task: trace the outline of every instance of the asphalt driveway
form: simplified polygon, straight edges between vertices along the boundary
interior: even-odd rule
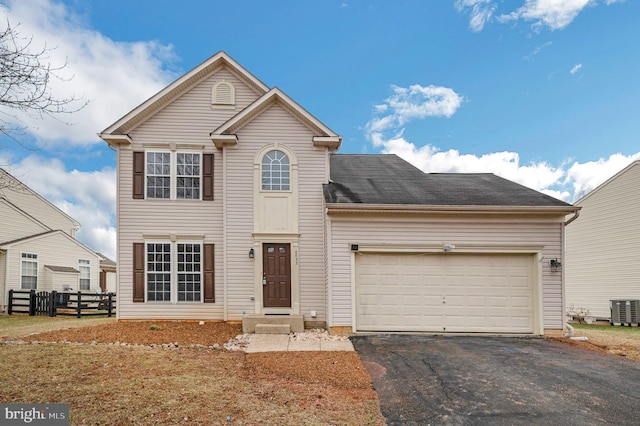
[[[540,338],[479,337],[406,335],[390,335],[352,336],[352,343],[371,376],[380,401],[382,411],[389,425],[514,425],[525,424],[548,425],[640,425],[640,363],[614,356]]]

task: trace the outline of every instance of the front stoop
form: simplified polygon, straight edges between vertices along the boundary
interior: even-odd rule
[[[256,324],[255,329],[255,334],[289,334],[291,331],[291,326],[288,324]]]
[[[247,315],[242,319],[243,329],[243,333],[270,334],[288,334],[292,332],[300,332],[304,331],[304,324],[303,315]]]

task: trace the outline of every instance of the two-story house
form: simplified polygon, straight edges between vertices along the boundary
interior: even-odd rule
[[[337,155],[342,138],[279,89],[268,87],[225,53],[220,51],[121,118],[99,134],[108,144],[117,149],[118,315],[119,319],[269,320],[283,318],[297,328],[302,324],[329,327],[331,331],[473,331],[541,334],[545,328],[562,328],[564,324],[562,274],[551,270],[548,259],[561,259],[566,215],[577,212],[573,206],[490,174],[426,174],[394,155]]]
[[[99,289],[100,260],[97,254],[78,241],[75,237],[80,227],[79,223],[4,170],[0,169],[0,308],[4,311],[8,302],[7,298],[9,290],[18,290],[59,291],[68,290],[93,292]]]

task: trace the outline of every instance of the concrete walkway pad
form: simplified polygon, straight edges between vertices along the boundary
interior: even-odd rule
[[[348,340],[339,341],[309,338],[309,339],[294,340],[291,335],[279,334],[253,334],[248,345],[245,349],[246,353],[268,352],[279,351],[355,351],[352,343]]]

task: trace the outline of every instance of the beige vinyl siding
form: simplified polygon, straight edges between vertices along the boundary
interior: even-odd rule
[[[45,265],[62,266],[78,269],[78,259],[85,259],[90,260],[91,274],[91,291],[99,288],[99,259],[97,255],[82,246],[59,233],[53,233],[39,238],[31,239],[21,243],[17,243],[11,246],[6,255],[7,280],[6,291],[10,289],[21,290],[21,253],[33,253],[38,255],[38,291],[62,290],[62,286],[54,288],[51,286],[52,282],[45,270]],[[77,279],[72,290],[79,291]]]
[[[498,246],[502,245],[543,247],[542,252],[543,260],[540,264],[542,273],[542,296],[544,329],[559,329],[563,327],[562,286],[562,274],[558,272],[551,272],[547,261],[551,258],[561,258],[562,238],[562,222],[546,222],[514,218],[508,219],[500,218],[474,217],[460,218],[450,217],[430,218],[413,216],[405,217],[375,217],[371,216],[345,217],[333,215],[330,222],[331,226],[330,233],[332,252],[331,274],[330,278],[332,290],[331,300],[333,313],[329,326],[352,326],[352,254],[350,244],[392,245],[396,247],[407,246],[435,245],[439,246],[449,243],[461,248],[467,246]]]
[[[214,161],[215,176],[214,181],[214,201],[180,200],[132,200],[132,152],[127,150],[119,150],[118,165],[119,169],[118,242],[118,319],[222,319],[223,312],[222,301],[222,249],[222,179],[219,173],[222,169],[221,154],[216,154]],[[215,244],[215,304],[191,303],[185,304],[133,303],[133,289],[132,285],[133,273],[133,243],[145,243],[145,235],[163,236],[159,239],[169,242],[171,234],[178,236],[191,235],[204,237],[204,240],[192,241]]]
[[[191,89],[130,133],[134,150],[142,150],[145,143],[175,143],[178,150],[182,144],[200,144],[204,146],[204,153],[214,153],[214,201],[166,200],[132,200],[132,151],[127,149],[120,149],[118,153],[119,182],[118,229],[119,234],[118,255],[118,319],[209,319],[222,320],[224,316],[223,294],[224,284],[223,261],[223,219],[222,205],[223,199],[222,152],[216,149],[210,139],[210,133],[257,98],[257,94],[246,86],[228,70],[222,69]],[[204,237],[203,243],[215,244],[215,303],[133,303],[132,285],[133,267],[133,243],[144,243],[144,234],[200,235]],[[236,109],[211,108],[211,89],[214,83],[223,79],[235,85]],[[243,255],[226,253],[250,265],[247,253],[251,243],[250,239],[244,246]],[[252,287],[252,278],[244,281],[242,285]],[[252,178],[251,160],[246,166],[249,170],[248,177]]]
[[[564,267],[566,280],[566,306],[588,309],[591,316],[605,319],[610,318],[609,299],[640,299],[640,216],[638,212],[640,208],[640,162],[637,162],[575,204],[582,207],[579,218],[566,227],[566,254]]]
[[[135,143],[179,143],[212,145],[210,133],[258,98],[258,94],[240,81],[234,74],[223,68],[205,79],[147,120],[140,124],[136,129],[129,133]],[[211,106],[211,90],[214,84],[224,79],[235,86],[235,108],[217,108]]]
[[[0,199],[0,216],[2,219],[2,225],[0,228],[0,242],[6,242],[38,234],[49,231],[46,227],[25,215],[25,214]]]
[[[314,320],[324,321],[325,301],[324,291],[323,210],[322,185],[326,174],[326,149],[314,147],[312,142],[313,132],[277,104],[275,104],[238,131],[239,142],[236,148],[227,149],[227,203],[228,251],[229,318],[240,318],[242,312],[254,313],[254,302],[249,299],[254,293],[253,260],[248,258],[247,253],[253,245],[253,163],[257,152],[266,145],[276,142],[285,146],[295,153],[298,161],[299,233],[299,252],[297,258],[300,274],[300,312],[305,314],[305,319],[310,320],[309,311],[316,310],[319,316]],[[296,262],[295,252],[291,261]]]
[[[26,189],[21,190],[8,188],[3,188],[4,195],[10,202],[39,221],[53,230],[61,230],[75,238],[76,228],[76,222],[56,207],[30,190]]]

